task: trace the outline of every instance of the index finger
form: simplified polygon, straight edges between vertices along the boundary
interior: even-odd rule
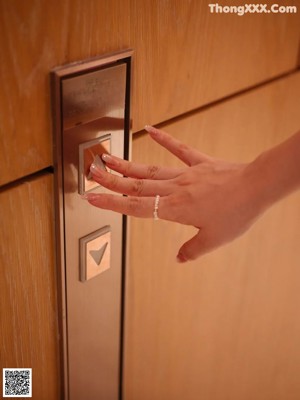
[[[190,166],[197,164],[204,161],[209,161],[211,158],[208,156],[174,138],[173,136],[163,131],[148,125],[146,125],[145,130],[150,133],[151,137],[158,143],[169,151],[181,160],[186,164]]]

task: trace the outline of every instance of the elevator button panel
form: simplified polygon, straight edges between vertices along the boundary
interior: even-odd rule
[[[131,56],[133,52],[129,50],[86,61],[82,61],[55,69],[52,73],[52,85],[55,169],[57,238],[60,290],[60,318],[64,372],[64,398],[69,400],[94,399],[105,399],[118,400],[121,395],[120,391],[122,312],[122,291],[124,267],[125,218],[120,214],[94,207],[81,197],[86,193],[106,194],[110,191],[94,181],[89,168],[93,162],[108,173],[119,174],[108,169],[102,159],[104,152],[128,160],[130,123],[129,110]],[[101,371],[101,379],[95,379],[91,371]]]

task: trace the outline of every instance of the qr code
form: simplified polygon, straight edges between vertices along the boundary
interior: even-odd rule
[[[32,397],[32,368],[3,368],[3,397]]]

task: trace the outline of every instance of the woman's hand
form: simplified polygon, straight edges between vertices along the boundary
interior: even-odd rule
[[[127,195],[127,197],[110,194],[88,194],[84,196],[92,205],[102,208],[137,217],[153,217],[155,198],[156,194],[160,196],[158,211],[158,218],[198,227],[198,233],[181,247],[177,256],[179,263],[194,259],[232,240],[247,230],[264,208],[258,203],[255,188],[256,177],[251,171],[248,164],[229,163],[224,161],[212,158],[198,151],[183,144],[168,134],[155,128],[147,126],[146,129],[154,140],[172,153],[185,163],[188,167],[176,168],[161,167],[150,165],[144,165],[126,161],[111,155],[104,154],[102,157],[108,168],[123,174],[126,178],[105,172],[93,164],[91,168],[93,179],[103,186],[113,191]]]

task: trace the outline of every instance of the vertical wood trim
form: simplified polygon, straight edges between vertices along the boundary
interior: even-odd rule
[[[10,188],[0,193],[1,214],[0,235],[1,250],[0,255],[1,274],[0,285],[1,300],[0,307],[1,322],[0,345],[0,356],[1,368],[32,368],[33,382],[33,399],[58,400],[60,395],[59,339],[57,312],[55,256],[54,251],[53,175],[46,175]]]

